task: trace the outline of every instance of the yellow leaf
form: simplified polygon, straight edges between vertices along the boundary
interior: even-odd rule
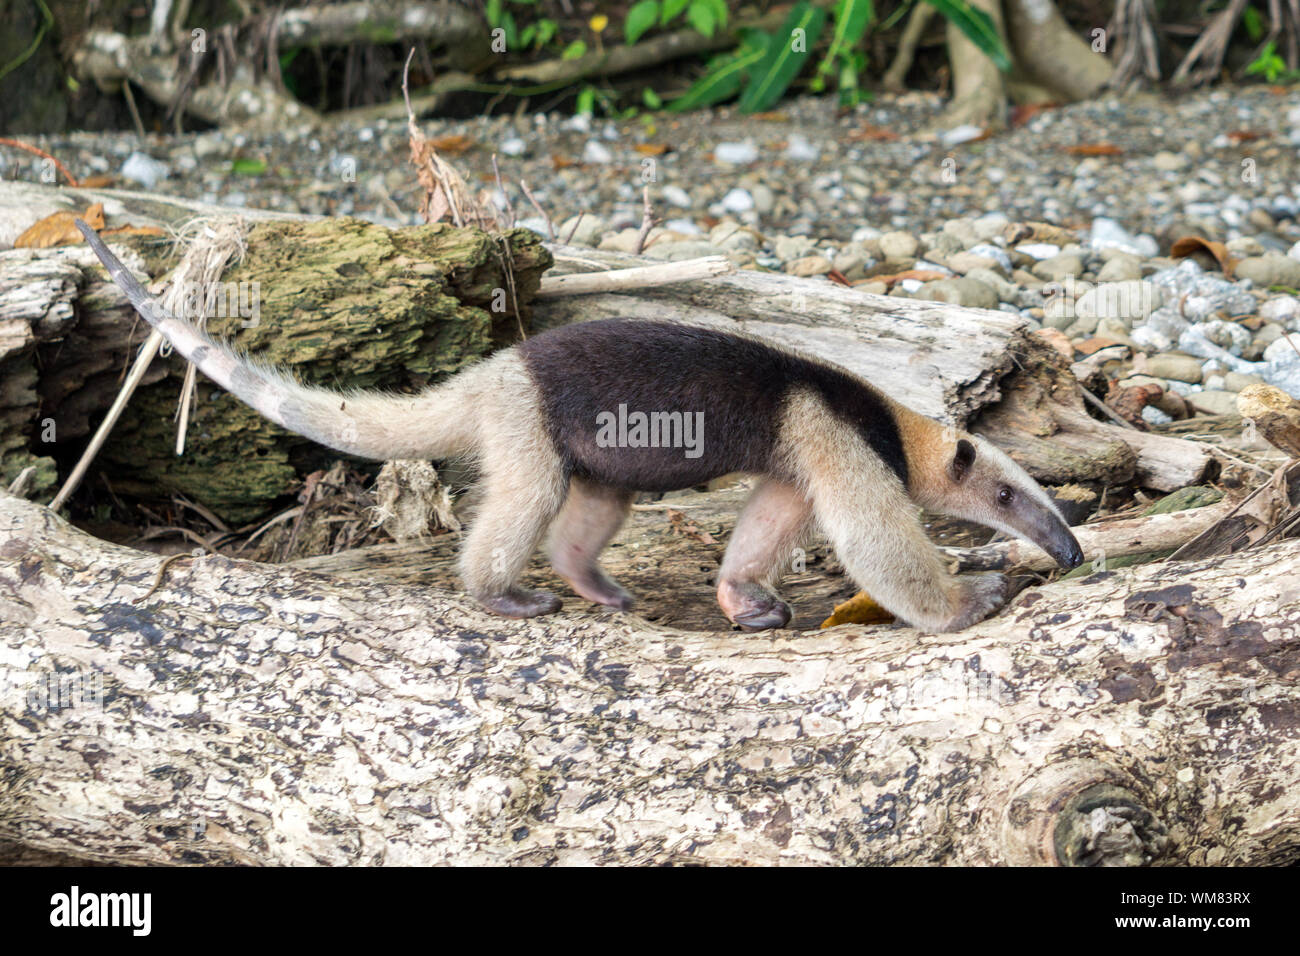
[[[601,33],[607,28],[609,21],[608,15],[598,14],[591,17],[589,24],[590,28],[596,33]]]
[[[848,601],[836,606],[832,615],[822,623],[821,629],[847,623],[870,624],[887,622],[893,619],[891,614],[879,605],[865,592],[860,592]]]

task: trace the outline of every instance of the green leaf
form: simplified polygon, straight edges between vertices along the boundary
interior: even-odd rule
[[[687,19],[698,32],[707,37],[711,37],[716,27],[716,14],[712,4],[704,0],[693,0],[687,11]]]
[[[593,86],[588,86],[579,92],[576,103],[576,113],[594,114],[594,107],[596,90]]]
[[[1258,42],[1264,33],[1263,17],[1254,7],[1248,7],[1242,11],[1241,21],[1251,41]]]
[[[561,59],[566,60],[571,60],[579,58],[587,52],[587,45],[583,40],[579,39],[569,44],[564,50],[561,55]]]
[[[232,161],[231,169],[233,173],[241,175],[260,175],[266,172],[267,168],[267,164],[264,160],[252,158],[237,158]]]
[[[743,112],[751,113],[769,109],[777,102],[804,66],[825,22],[826,12],[821,8],[813,6],[805,0],[801,0],[789,13],[781,28],[776,31],[764,57],[741,97],[738,108]],[[796,50],[796,41],[802,49]]]
[[[487,0],[485,11],[485,15],[489,25],[494,28],[500,26],[501,17],[503,8],[503,0]]]
[[[665,25],[679,15],[687,6],[692,0],[663,0],[660,21],[660,26]]]
[[[827,74],[833,70],[836,62],[853,50],[862,39],[874,18],[874,9],[872,0],[839,0],[835,13],[835,28],[826,54],[818,68],[818,74]]]
[[[659,5],[658,0],[641,0],[629,9],[624,26],[626,45],[634,45],[643,34],[657,23],[659,15]]]
[[[655,110],[661,109],[663,105],[661,97],[653,90],[647,87],[643,90],[642,99],[648,109]]]
[[[728,7],[725,0],[697,0],[697,2],[701,2],[709,4],[712,8],[716,24],[720,27],[725,27],[728,19]]]
[[[678,112],[713,104],[732,97],[739,91],[747,72],[764,58],[770,37],[758,31],[752,31],[745,44],[733,53],[724,55],[711,63],[709,71],[684,94],[669,104],[668,110]]]
[[[1000,71],[1007,72],[1011,69],[1011,62],[1007,51],[990,16],[982,10],[974,7],[966,0],[925,0],[933,6],[993,61]]]
[[[537,21],[536,46],[539,48],[544,46],[554,38],[558,29],[558,23],[554,20],[548,18],[544,18]]]

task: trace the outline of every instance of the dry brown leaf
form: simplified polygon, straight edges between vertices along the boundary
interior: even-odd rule
[[[634,150],[643,155],[652,156],[662,155],[673,151],[673,147],[665,143],[639,143],[633,145]]]
[[[819,626],[824,629],[846,623],[867,624],[884,623],[893,620],[893,615],[878,604],[865,592],[860,592],[852,598],[836,606],[832,614]]]
[[[827,278],[834,283],[847,287],[852,287],[852,284],[843,273],[835,269],[831,269],[827,274]]]
[[[1234,144],[1253,141],[1269,135],[1266,131],[1246,129],[1241,129],[1230,131],[1226,134],[1229,141]]]
[[[568,157],[553,153],[550,158],[552,163],[553,169],[558,171],[580,165],[578,162]]]
[[[1176,258],[1185,258],[1202,251],[1206,252],[1217,262],[1225,277],[1231,278],[1236,261],[1228,251],[1223,243],[1206,239],[1198,236],[1185,236],[1174,242],[1170,250],[1170,256]]]
[[[667,509],[666,513],[673,533],[705,544],[717,544],[716,539],[709,533],[701,529],[692,521],[688,521],[683,512],[673,509]]]
[[[408,117],[408,139],[410,151],[410,161],[417,170],[417,179],[423,190],[419,212],[426,223],[437,223],[445,217],[457,225],[494,225],[494,217],[487,216],[473,197],[460,174],[440,157],[434,142],[423,135],[412,117]]]
[[[38,221],[18,236],[14,243],[15,248],[47,248],[84,242],[84,238],[74,224],[75,219],[81,218],[92,228],[98,230],[103,228],[105,224],[102,202],[88,206],[84,213],[65,211],[57,212]]]
[[[80,181],[79,186],[83,188],[105,188],[112,187],[117,180],[115,176],[111,174],[102,174],[88,177]]]
[[[446,153],[450,155],[459,155],[478,145],[476,141],[469,137],[462,134],[447,134],[442,136],[435,137],[429,141],[435,149],[442,153]]]
[[[161,237],[165,235],[164,231],[159,227],[153,226],[136,226],[128,224],[110,229],[101,229],[99,234],[103,237],[114,236],[140,236]]]
[[[898,134],[887,128],[868,123],[848,132],[847,137],[850,141],[868,142],[873,141],[894,141],[900,138]]]
[[[1059,104],[1053,103],[1033,103],[1011,107],[1009,118],[1009,123],[1013,128],[1022,126],[1038,114],[1048,110],[1057,108]]]
[[[1064,147],[1064,151],[1073,155],[1092,156],[1100,156],[1119,155],[1125,152],[1122,148],[1112,143],[1094,143],[1092,144],[1080,144]]]

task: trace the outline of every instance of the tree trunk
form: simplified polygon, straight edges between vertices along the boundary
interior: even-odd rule
[[[86,537],[43,508],[5,495],[0,500],[0,647],[10,668],[0,715],[0,835],[25,847],[113,863],[381,864],[710,863],[874,864],[1263,864],[1295,862],[1300,839],[1300,546],[1292,542],[1211,561],[1130,569],[1024,593],[1004,614],[957,634],[928,635],[909,628],[846,626],[819,633],[690,633],[647,623],[636,616],[574,611],[521,623],[488,616],[459,595],[391,582],[365,582],[217,557],[159,559]]]

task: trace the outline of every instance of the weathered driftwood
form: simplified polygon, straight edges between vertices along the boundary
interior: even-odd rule
[[[1300,548],[1293,543],[1204,563],[1151,566],[1025,593],[1001,616],[956,635],[925,635],[909,628],[848,626],[820,633],[689,633],[583,608],[524,623],[489,617],[461,596],[397,583],[351,582],[295,569],[200,556],[171,562],[86,537],[41,507],[8,497],[0,503],[0,647],[7,670],[0,731],[0,836],[29,847],[115,863],[395,864],[402,863],[1277,863],[1294,861],[1300,832]]]
[[[1097,562],[1100,570],[1108,558],[1174,550],[1211,528],[1228,515],[1234,505],[1225,503],[1166,514],[1111,520],[1074,528],[1075,534],[1084,552],[1086,561]],[[1012,567],[1038,571],[1050,571],[1057,567],[1056,562],[1034,544],[1017,539],[970,549],[946,549],[960,571],[1004,570]]]

